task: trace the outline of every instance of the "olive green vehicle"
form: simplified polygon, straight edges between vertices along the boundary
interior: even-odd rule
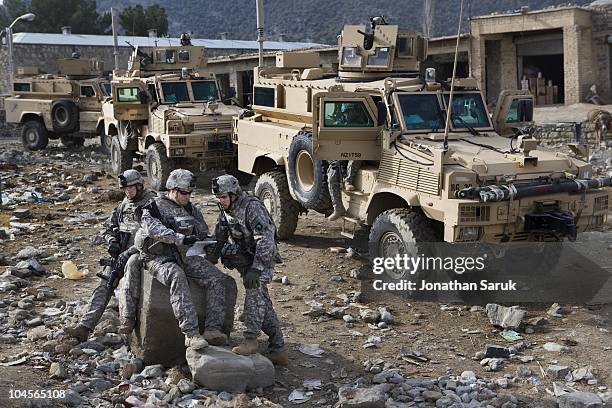
[[[346,212],[343,222],[343,235],[353,237],[360,226],[370,227],[369,244],[371,257],[390,257],[426,242],[483,242],[487,243],[560,241],[603,224],[610,207],[610,178],[593,179],[590,164],[560,153],[540,150],[534,138],[522,134],[521,129],[532,122],[533,97],[520,91],[503,91],[491,118],[475,79],[456,79],[451,103],[450,83],[436,80],[434,70],[428,69],[424,76],[419,75],[419,63],[426,58],[427,40],[417,33],[403,30],[376,17],[371,27],[347,25],[339,38],[339,73],[320,67],[316,53],[277,53],[277,67],[257,67],[254,74],[254,102],[251,112],[235,119],[234,140],[238,147],[238,169],[259,176],[254,191],[266,204],[276,222],[281,237],[289,237],[295,230],[299,214],[309,209],[328,215],[332,210],[326,175],[328,160],[360,160],[361,166],[353,183],[356,190],[341,192]],[[448,134],[445,138],[445,120],[452,107]]]
[[[204,46],[180,46],[134,49],[127,71],[115,71],[112,83],[112,98],[103,105],[104,128],[111,141],[110,154],[112,170],[117,174],[132,167],[134,158],[144,161],[151,187],[155,189],[163,189],[170,172],[177,167],[190,168],[196,171],[236,167],[236,149],[231,140],[232,130],[232,118],[242,110],[238,106],[226,105],[221,102],[220,88],[214,74],[205,71]]]
[[[58,60],[60,74],[39,74],[38,69],[33,67],[20,67],[13,79],[12,95],[5,99],[7,123],[22,124],[21,136],[24,147],[30,150],[40,150],[46,147],[50,139],[60,139],[64,145],[83,145],[85,138],[91,138],[100,135],[103,149],[108,146],[102,133],[103,126],[100,114],[103,101],[110,94],[109,80],[102,78],[102,68],[96,59],[67,58]]]

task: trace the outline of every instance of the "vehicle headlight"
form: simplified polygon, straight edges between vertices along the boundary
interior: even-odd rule
[[[173,156],[184,156],[185,154],[185,149],[183,148],[173,148],[175,149],[171,149],[172,155]]]
[[[167,123],[167,134],[179,134],[184,133],[184,129],[183,124],[181,120],[169,120]]]

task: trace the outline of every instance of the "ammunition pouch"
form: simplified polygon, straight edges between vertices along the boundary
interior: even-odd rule
[[[237,269],[239,270],[247,268],[251,266],[254,260],[254,256],[251,251],[238,244],[226,243],[221,250],[221,261],[224,266],[229,269]]]

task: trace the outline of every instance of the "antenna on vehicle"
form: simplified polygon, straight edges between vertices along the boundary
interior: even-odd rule
[[[448,151],[448,135],[450,124],[450,120],[452,116],[452,107],[454,88],[456,71],[458,55],[458,51],[460,39],[463,8],[464,0],[461,0],[460,9],[459,22],[458,26],[456,46],[454,59],[452,76],[451,81],[451,87],[448,106],[445,124],[444,140],[443,145],[443,149],[445,152]]]
[[[263,66],[263,54],[264,32],[264,17],[263,0],[256,0],[256,6],[257,26],[259,49],[259,59],[258,66],[261,67]]]

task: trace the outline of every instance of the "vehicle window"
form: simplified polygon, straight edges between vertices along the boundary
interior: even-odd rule
[[[445,127],[442,118],[442,111],[436,94],[399,94],[398,98],[405,124],[407,130],[429,130],[434,132]]]
[[[413,38],[404,37],[400,37],[398,46],[397,51],[398,56],[403,57],[409,57],[413,56]]]
[[[190,59],[190,51],[186,50],[180,50],[178,54],[179,61],[183,61],[183,62],[191,60]]]
[[[377,47],[374,54],[368,56],[367,65],[372,66],[384,66],[384,67],[388,66],[389,56],[389,48],[385,47]]]
[[[112,90],[111,83],[107,82],[101,84],[101,88],[104,95],[105,96],[110,96],[112,92]]]
[[[507,113],[506,118],[506,123],[515,123],[519,122],[519,120],[518,115],[519,115],[518,111],[519,101],[523,100],[527,101],[527,104],[531,103],[531,105],[533,105],[533,101],[530,99],[522,99],[518,98],[520,99],[513,99]],[[533,109],[532,107],[530,108]]]
[[[163,50],[157,50],[156,53],[156,61],[159,63],[163,63],[172,64],[176,63],[175,50],[170,49],[167,49]]]
[[[254,105],[273,107],[275,106],[275,88],[259,87],[254,87]]]
[[[357,47],[343,47],[342,54],[341,64],[348,66],[361,66],[361,56],[357,52]]]
[[[80,92],[81,96],[86,97],[91,97],[95,96],[95,92],[93,86],[81,86],[80,89],[81,89]]]
[[[19,92],[29,92],[31,91],[31,87],[30,83],[14,83],[13,85],[14,91]]]
[[[140,95],[140,88],[136,87],[123,87],[117,89],[117,96],[118,102],[131,103],[135,102],[140,103],[141,102]]]
[[[204,101],[217,100],[219,99],[217,86],[216,81],[192,81],[191,84],[194,97],[195,101]]]
[[[485,106],[481,96],[479,93],[456,93],[453,95],[452,120],[452,128],[467,128],[468,126],[474,128],[491,126]],[[445,92],[444,97],[446,105],[448,105],[450,95]]]
[[[330,101],[324,103],[324,127],[374,127],[374,123],[365,105],[362,101],[338,101],[336,102]]]
[[[165,102],[170,103],[183,102],[190,101],[186,82],[164,82],[161,84]]]

